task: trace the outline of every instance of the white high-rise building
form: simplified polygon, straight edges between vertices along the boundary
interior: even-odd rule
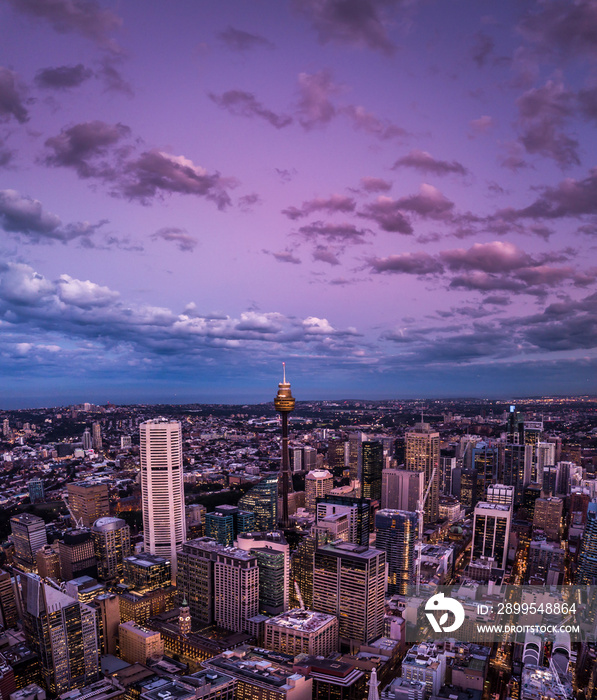
[[[326,494],[330,492],[333,487],[333,476],[328,470],[312,470],[306,475],[305,482],[305,506],[307,510],[314,513],[316,509],[316,498],[323,498]]]
[[[173,581],[176,575],[176,551],[186,539],[183,480],[182,434],[180,422],[161,418],[145,421],[140,426],[140,444],[141,480],[145,552],[168,558],[171,563]]]

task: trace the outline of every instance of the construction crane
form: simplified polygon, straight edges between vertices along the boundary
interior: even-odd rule
[[[75,529],[83,529],[83,522],[82,518],[77,518],[74,513],[69,503],[68,498],[68,493],[62,493],[62,499],[65,504],[67,508],[71,518],[71,522],[75,525]]]
[[[432,471],[430,480],[425,492],[422,500],[417,501],[417,508],[415,512],[418,514],[418,549],[416,563],[416,571],[415,575],[416,581],[416,594],[419,595],[420,587],[421,566],[423,533],[423,521],[425,504],[430,492],[435,476],[437,467],[434,467]]]

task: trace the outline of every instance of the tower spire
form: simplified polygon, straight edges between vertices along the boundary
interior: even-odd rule
[[[378,684],[376,669],[374,666],[371,671],[370,679],[368,684],[369,688],[368,695],[368,700],[380,700],[378,688],[379,682]]]
[[[281,467],[279,477],[279,492],[282,498],[282,514],[279,519],[279,523],[282,528],[288,528],[290,525],[288,503],[288,495],[292,482],[292,477],[290,470],[288,448],[289,441],[288,434],[288,414],[295,409],[295,398],[292,396],[290,383],[286,382],[285,369],[285,361],[283,364],[283,382],[278,385],[278,392],[274,400],[275,410],[280,413],[282,421],[282,454]]]

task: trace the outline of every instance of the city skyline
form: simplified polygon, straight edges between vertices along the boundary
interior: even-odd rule
[[[156,3],[67,0],[8,0],[0,8],[0,359],[2,409],[80,403],[257,403],[270,401],[284,360],[298,400],[583,395],[597,392],[596,216],[597,212],[595,45],[596,1],[451,3],[386,0],[266,0],[178,6]]]

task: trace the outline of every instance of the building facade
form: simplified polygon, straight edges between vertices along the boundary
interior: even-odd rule
[[[385,552],[388,570],[388,594],[406,594],[408,586],[412,586],[415,570],[415,545],[418,533],[418,514],[413,512],[385,509],[377,512],[375,517],[376,537],[376,548]]]
[[[131,546],[130,541],[130,528],[123,519],[112,517],[105,517],[97,520],[91,530],[95,553],[98,563],[98,574],[101,579],[108,580],[122,578],[124,567],[124,559],[130,555]]]
[[[173,580],[176,581],[177,561],[176,556],[177,550],[186,539],[186,527],[184,505],[182,435],[180,422],[159,418],[145,422],[140,425],[140,449],[141,483],[145,551],[151,554],[166,557],[171,563]]]
[[[99,660],[95,610],[88,605],[77,601],[42,581],[39,577],[33,574],[23,574],[21,581],[23,592],[23,620],[27,641],[37,653],[40,659],[43,680],[50,693],[59,694],[72,689],[84,687],[98,678]]]
[[[68,499],[70,508],[77,520],[85,527],[90,528],[97,519],[110,516],[109,495],[109,489],[107,483],[83,482],[67,484]],[[74,522],[72,526],[77,526]]]
[[[439,499],[440,469],[439,460],[440,456],[439,433],[431,430],[430,424],[422,422],[415,425],[414,429],[405,434],[405,468],[410,471],[419,471],[424,473],[424,481],[425,489],[432,480],[432,483],[425,505],[424,522],[436,522],[439,518]]]
[[[386,577],[386,560],[385,553],[379,550],[349,543],[327,544],[316,549],[314,555],[313,610],[337,616],[339,620],[339,634],[341,641],[347,644],[353,641],[366,643],[380,636],[383,631],[385,581]]]
[[[16,565],[26,571],[35,571],[36,567],[36,553],[47,544],[47,536],[44,519],[28,513],[22,513],[14,516],[10,520],[12,533],[11,538],[15,548],[14,560]]]

